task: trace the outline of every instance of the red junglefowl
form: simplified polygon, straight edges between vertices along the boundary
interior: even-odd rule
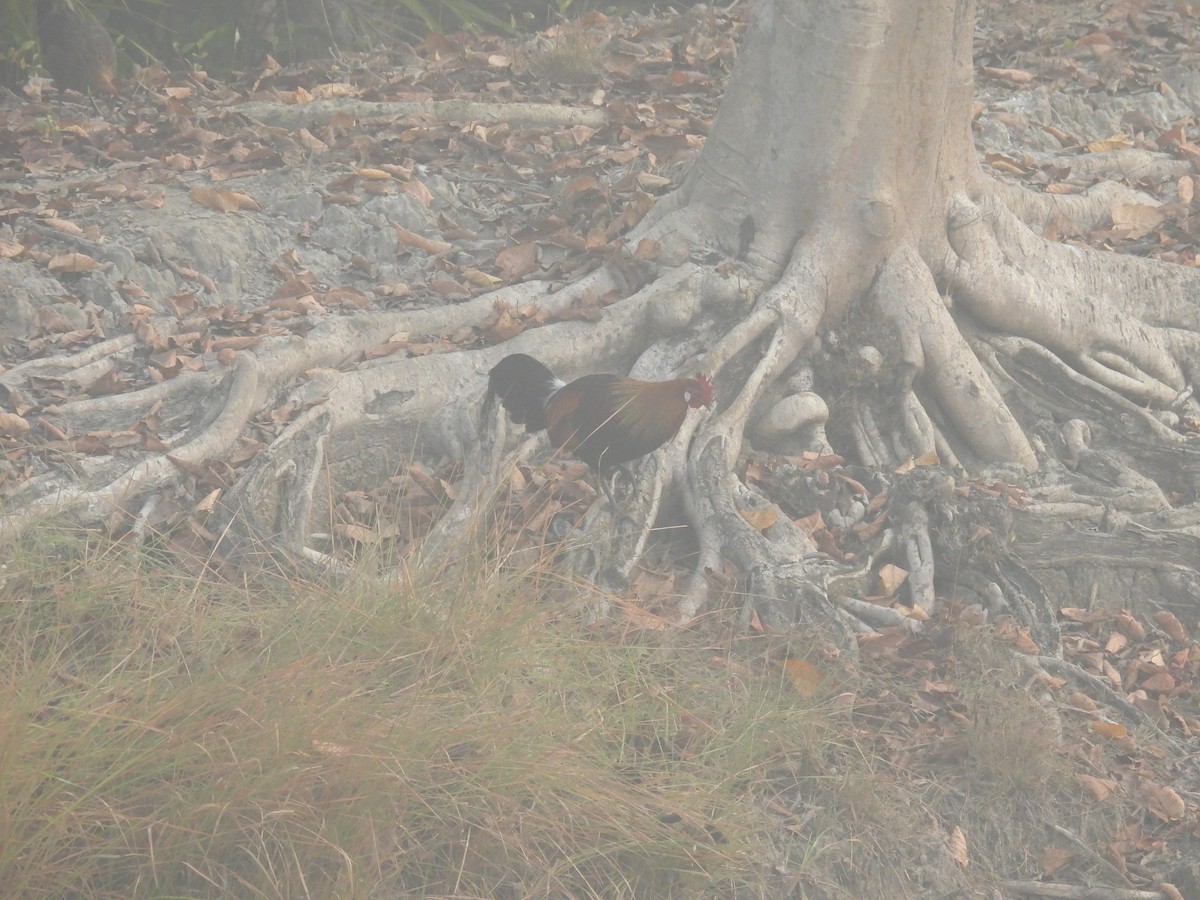
[[[566,383],[556,377],[546,366],[526,354],[512,354],[504,358],[490,371],[485,410],[497,397],[514,423],[523,424],[529,433],[546,429],[553,446],[586,462],[595,472],[605,492],[604,471],[651,453],[677,434],[690,408],[709,407],[713,400],[712,383],[704,376],[663,381],[644,381],[613,374],[591,374]]]
[[[117,70],[116,50],[112,39],[104,28],[95,21],[69,9],[59,7],[53,0],[38,0],[37,28],[42,64],[54,80],[60,91],[67,88],[87,93],[102,92],[114,95],[118,93],[115,81]]]

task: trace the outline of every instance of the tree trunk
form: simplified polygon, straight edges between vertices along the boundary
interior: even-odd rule
[[[1039,223],[1051,212],[1094,218],[1106,192],[1064,203],[993,183],[981,173],[970,137],[974,4],[886,0],[848,5],[777,2],[758,3],[735,73],[701,158],[673,202],[658,207],[656,234],[678,231],[740,259],[763,287],[748,322],[774,315],[741,398],[702,428],[693,448],[691,490],[706,546],[719,545],[749,572],[765,573],[755,588],[764,597],[804,597],[815,567],[780,549],[795,540],[754,536],[724,500],[744,489],[729,477],[747,424],[758,448],[789,452],[819,448],[825,435],[789,411],[811,407],[811,384],[832,409],[827,427],[837,449],[871,467],[894,467],[911,458],[932,458],[977,475],[1008,463],[1028,473],[1044,467],[1041,494],[1072,494],[1082,505],[1039,509],[1102,518],[1110,504],[1171,519],[1189,529],[1188,553],[1195,552],[1197,445],[1185,439],[1181,422],[1196,421],[1195,384],[1200,318],[1195,271],[1130,258],[1082,252],[1038,238],[1017,216]],[[948,486],[922,485],[917,502],[892,505],[914,608],[932,612],[936,577],[929,526],[951,516]],[[1028,612],[1020,619],[1044,639],[1052,640],[1054,611],[1043,604],[1036,622]],[[1149,443],[1172,460],[1148,478],[1136,473]],[[1189,598],[1196,599],[1194,563],[1188,563]],[[690,608],[705,602],[699,577]],[[1074,417],[1103,410],[1087,425]],[[705,490],[723,479],[724,491]]]

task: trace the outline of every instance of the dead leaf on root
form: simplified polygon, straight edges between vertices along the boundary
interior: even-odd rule
[[[772,505],[767,507],[758,509],[740,509],[739,513],[754,529],[760,532],[764,532],[770,528],[779,520],[779,508]]]
[[[936,452],[932,450],[910,459],[893,471],[897,474],[904,474],[918,467],[927,467],[940,465],[940,460]]]

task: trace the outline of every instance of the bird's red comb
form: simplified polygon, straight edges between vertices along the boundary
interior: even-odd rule
[[[704,374],[699,374],[694,379],[698,386],[699,390],[697,396],[693,398],[691,405],[694,407],[702,405],[707,407],[711,405],[713,401],[713,386],[710,380]]]

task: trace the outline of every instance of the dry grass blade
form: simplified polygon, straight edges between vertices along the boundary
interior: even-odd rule
[[[0,706],[0,792],[7,815],[0,826],[0,879],[15,896],[213,896],[358,895],[375,890],[407,896],[730,896],[762,879],[775,817],[754,799],[770,757],[804,745],[812,713],[775,686],[732,678],[708,664],[709,652],[642,641],[620,644],[587,636],[543,599],[537,579],[550,580],[543,568],[459,564],[381,592],[378,579],[352,576],[337,587],[299,581],[269,590],[198,582],[146,548],[134,549],[47,528],[14,551],[0,585],[0,666],[9,687]]]

